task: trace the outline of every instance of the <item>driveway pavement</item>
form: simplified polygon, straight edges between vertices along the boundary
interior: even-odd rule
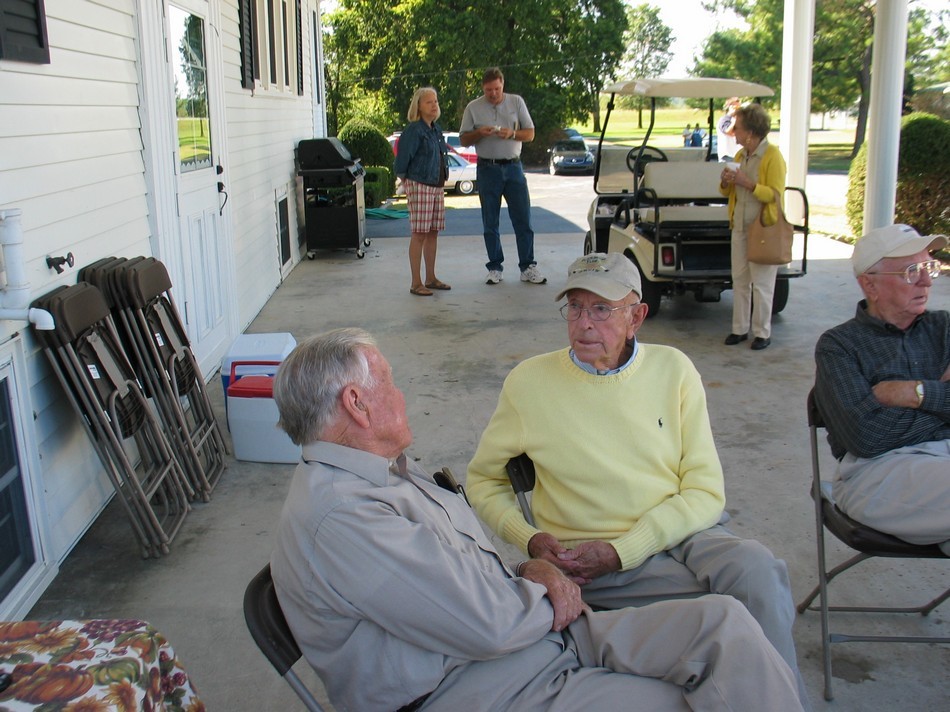
[[[248,333],[290,332],[298,339],[331,328],[358,324],[376,335],[404,392],[415,441],[408,452],[431,470],[448,465],[460,479],[492,412],[504,377],[521,359],[566,345],[566,329],[553,300],[571,261],[580,254],[587,204],[584,179],[531,174],[539,262],[549,277],[548,285],[528,285],[511,278],[496,286],[484,285],[484,249],[479,222],[465,234],[446,233],[439,241],[439,276],[454,289],[424,299],[408,294],[408,225],[394,219],[378,223],[398,237],[377,237],[362,260],[351,251],[322,251],[298,264],[250,326]],[[245,629],[241,608],[244,586],[268,559],[274,540],[274,529],[294,466],[231,461],[209,504],[195,504],[166,558],[141,560],[120,507],[113,502],[63,563],[60,574],[31,612],[30,619],[131,617],[149,620],[170,639],[211,711],[301,710],[293,694],[258,652]],[[792,282],[788,308],[774,320],[772,348],[761,352],[721,344],[730,326],[731,291],[718,303],[697,303],[688,295],[667,300],[658,316],[644,324],[641,339],[676,346],[694,361],[703,378],[716,442],[726,475],[727,507],[736,533],[760,540],[788,563],[795,600],[800,600],[816,583],[814,512],[809,496],[810,466],[804,403],[814,375],[813,348],[820,333],[851,316],[859,294],[848,263],[849,246],[817,235],[811,242],[809,275]],[[849,643],[836,646],[834,657],[836,701],[829,705],[822,700],[818,616],[808,612],[798,618],[794,627],[800,665],[814,709],[859,712],[946,709],[950,694],[949,647]],[[836,583],[838,602],[883,598],[904,606],[916,603],[950,586],[947,562],[873,561]],[[930,616],[853,614],[842,628],[950,636],[947,604]],[[933,308],[950,307],[950,279],[941,279],[931,292]],[[218,417],[225,424],[223,393],[215,376],[208,386]],[[829,558],[835,562],[845,559],[844,548],[831,543]],[[323,692],[307,665],[298,665],[308,683]],[[515,249],[510,229],[502,239],[507,250]],[[826,468],[834,464],[825,446],[820,454]],[[509,558],[521,558],[508,546],[499,544]]]

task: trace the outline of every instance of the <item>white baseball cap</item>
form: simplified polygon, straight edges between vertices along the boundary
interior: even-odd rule
[[[947,247],[948,237],[944,235],[921,236],[914,228],[904,224],[894,224],[871,230],[856,241],[851,259],[855,276],[863,274],[879,261],[885,258],[910,256],[925,250],[931,251]]]

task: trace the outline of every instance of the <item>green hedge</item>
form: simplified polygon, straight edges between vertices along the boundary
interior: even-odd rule
[[[923,234],[950,234],[950,122],[933,115],[918,112],[907,115],[902,121],[900,140],[895,213],[895,222],[909,224]],[[867,143],[865,143],[851,163],[845,216],[855,236],[862,234],[867,170]]]
[[[361,164],[367,172],[364,187],[367,207],[378,207],[381,202],[393,195],[395,188],[394,163],[394,153],[385,135],[373,125],[360,119],[352,119],[341,128],[338,137],[346,146],[352,156],[360,159]],[[382,168],[382,171],[375,171],[374,168]]]
[[[393,174],[388,168],[381,166],[371,166],[366,168],[366,174],[364,178],[364,196],[366,208],[377,208],[394,193],[394,179]]]

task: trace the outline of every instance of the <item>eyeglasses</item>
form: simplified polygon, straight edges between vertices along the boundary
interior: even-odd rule
[[[613,307],[600,303],[592,305],[590,308],[585,308],[578,304],[570,302],[562,306],[559,310],[563,318],[568,321],[575,321],[581,318],[581,315],[586,312],[591,321],[602,322],[608,319],[613,312],[625,308],[637,306],[641,303],[639,301],[634,303]]]
[[[933,279],[937,279],[941,273],[941,263],[937,260],[928,260],[922,262],[910,264],[903,271],[883,271],[867,272],[867,274],[884,274],[899,275],[903,277],[906,283],[912,285],[917,283],[925,272]]]

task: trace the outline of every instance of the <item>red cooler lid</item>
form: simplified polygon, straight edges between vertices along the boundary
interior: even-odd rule
[[[246,375],[233,382],[228,386],[227,393],[228,397],[249,398],[273,398],[272,392],[274,377],[271,375]]]

